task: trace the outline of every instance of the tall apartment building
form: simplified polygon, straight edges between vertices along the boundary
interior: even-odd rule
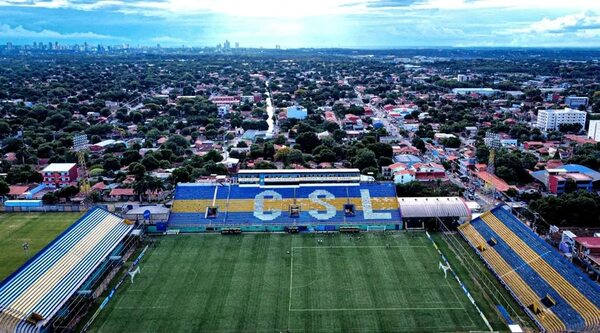
[[[598,142],[600,142],[600,120],[591,120],[589,124],[588,131],[587,136],[588,134],[588,137]]]
[[[584,129],[586,120],[587,113],[584,111],[575,110],[568,108],[566,108],[562,110],[540,110],[538,113],[537,123],[536,126],[544,132],[558,130],[561,124],[580,124]]]

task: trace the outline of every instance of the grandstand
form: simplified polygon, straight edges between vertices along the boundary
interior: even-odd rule
[[[600,331],[600,287],[558,253],[553,248],[502,206],[498,206],[470,222],[460,226],[459,231],[540,328],[548,332],[581,331]]]
[[[195,184],[179,184],[176,189],[172,212],[168,220],[169,227],[192,231],[219,230],[220,226],[244,226],[246,230],[265,231],[273,231],[284,230],[286,226],[298,226],[319,231],[336,230],[339,225],[348,225],[361,226],[365,231],[368,225],[385,225],[396,230],[401,228],[400,214],[395,192],[394,184],[358,183],[303,184],[278,186],[243,186],[236,184]]]
[[[0,332],[29,332],[52,331],[58,329],[58,325],[74,324],[71,318],[83,315],[76,306],[81,304],[81,295],[88,297],[99,294],[93,291],[109,269],[114,266],[114,260],[120,257],[128,248],[124,242],[134,226],[101,208],[93,208],[16,271],[0,283]]]

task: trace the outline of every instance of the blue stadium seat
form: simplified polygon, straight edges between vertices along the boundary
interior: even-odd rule
[[[565,258],[561,255],[549,244],[538,236],[526,225],[516,217],[503,208],[499,207],[492,211],[493,214],[538,254],[543,255],[544,260],[592,302],[598,307],[600,307],[600,286],[595,282],[588,278],[585,274],[575,267]]]
[[[498,235],[482,220],[478,218],[471,222],[472,226],[487,240],[494,238],[497,242],[494,249],[536,293],[540,299],[544,298],[547,294],[555,299],[557,303],[552,308],[553,311],[567,326],[576,330],[580,330],[584,328],[585,324],[584,320],[578,312],[574,309],[545,281],[539,276],[531,266],[527,263]]]
[[[320,220],[312,216],[306,211],[301,211],[299,217],[291,217],[285,208],[279,217],[271,221],[264,221],[254,216],[254,211],[242,212],[227,212],[231,204],[235,205],[235,201],[244,200],[244,207],[248,207],[248,200],[254,200],[259,193],[266,191],[274,191],[281,195],[282,199],[305,199],[316,190],[325,190],[334,195],[337,199],[354,198],[361,198],[361,189],[368,189],[371,197],[375,202],[381,198],[392,198],[391,204],[395,203],[395,188],[393,184],[362,184],[358,186],[325,186],[275,187],[262,188],[258,187],[241,187],[237,185],[225,185],[181,184],[176,188],[175,201],[179,211],[172,210],[169,220],[171,226],[226,223],[225,224],[306,224],[320,224],[367,223],[373,224],[388,223],[400,223],[400,212],[398,208],[382,211],[391,215],[391,219],[373,220],[365,220],[362,210],[357,210],[354,217],[345,217],[342,207],[336,207],[336,214],[327,220]],[[216,218],[206,219],[204,213],[195,208],[189,206],[198,204],[189,200],[213,199],[215,188],[217,188],[217,199],[224,200],[229,200],[227,205],[220,204],[220,210]],[[187,202],[177,202],[179,200],[187,200]]]

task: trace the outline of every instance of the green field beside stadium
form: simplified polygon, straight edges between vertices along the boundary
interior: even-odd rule
[[[2,280],[21,266],[30,257],[34,255],[80,217],[83,213],[0,213],[0,280]],[[29,252],[24,251],[22,246],[24,242],[28,242],[29,246]]]
[[[93,324],[90,332],[461,332],[489,330],[449,271],[447,280],[439,267],[440,257],[424,232],[396,232],[398,233],[324,234],[290,235],[286,234],[252,234],[240,236],[224,236],[215,234],[166,236],[159,238],[157,247],[149,250],[140,265],[141,271],[132,284],[128,279]],[[472,290],[473,295],[495,330],[505,331],[506,327],[488,302],[482,301],[481,290]],[[453,267],[463,280],[469,280],[463,267]]]

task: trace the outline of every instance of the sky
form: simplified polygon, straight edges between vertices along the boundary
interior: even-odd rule
[[[279,44],[283,48],[315,47],[371,48],[445,47],[600,47],[600,0],[321,0],[0,0],[0,43],[27,44],[35,42],[57,42],[61,44],[84,43],[110,45],[118,44],[176,46],[214,46],[228,39],[233,46],[236,41],[243,47],[259,47],[272,48]]]

